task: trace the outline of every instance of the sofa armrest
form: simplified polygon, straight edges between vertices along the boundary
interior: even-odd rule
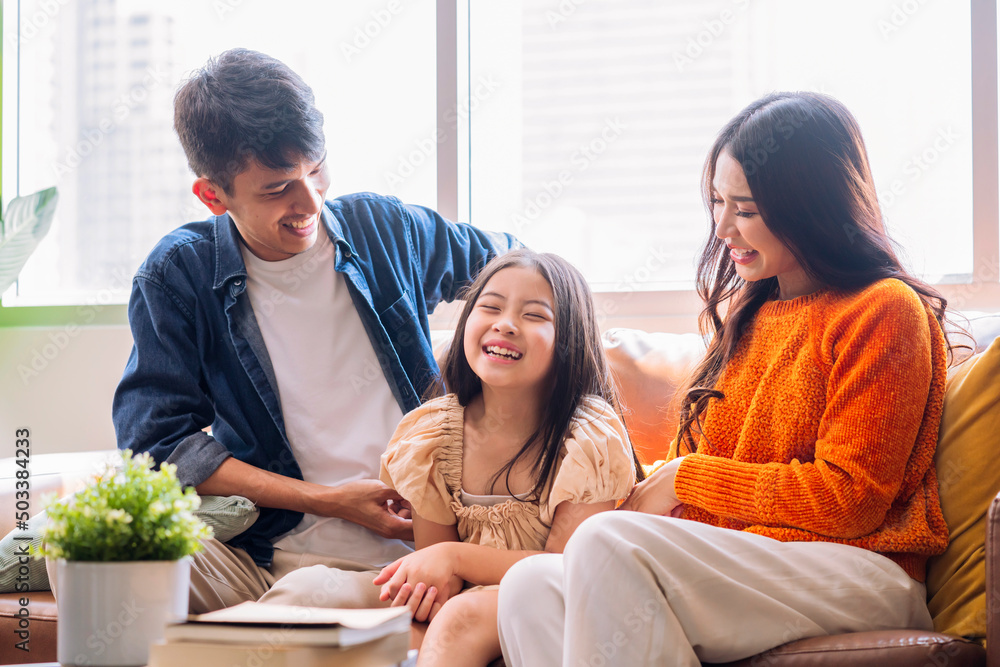
[[[986,588],[986,619],[987,667],[1000,667],[1000,494],[998,494],[991,503],[988,513],[985,548],[986,552],[985,572],[986,576],[985,584]]]

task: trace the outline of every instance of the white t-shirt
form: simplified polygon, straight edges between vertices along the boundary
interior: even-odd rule
[[[312,248],[291,258],[274,262],[261,260],[240,244],[247,270],[249,297],[273,367],[288,440],[306,481],[332,486],[359,479],[378,479],[379,460],[402,415],[341,274],[335,271],[335,246],[322,228]],[[363,527],[345,520],[307,514],[295,528],[274,541],[274,547],[291,552],[322,554],[379,568],[412,550],[405,542],[383,538]]]

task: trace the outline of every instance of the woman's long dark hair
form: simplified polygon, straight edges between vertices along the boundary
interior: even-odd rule
[[[617,409],[616,394],[604,352],[591,292],[586,281],[577,269],[557,255],[537,253],[527,249],[518,249],[491,260],[462,296],[465,302],[442,372],[445,390],[455,393],[460,404],[465,407],[482,392],[481,380],[472,370],[465,355],[464,342],[467,320],[488,281],[500,271],[512,267],[534,268],[551,285],[554,301],[554,329],[555,333],[550,402],[542,412],[542,419],[536,431],[530,435],[517,454],[494,475],[492,486],[503,476],[508,494],[510,473],[518,461],[532,456],[537,481],[529,496],[529,500],[539,500],[555,470],[564,439],[568,434],[572,419],[583,398],[588,394],[600,397]],[[632,452],[636,473],[641,479],[642,469]]]
[[[711,400],[723,397],[714,388],[759,308],[777,293],[776,277],[748,283],[738,276],[724,240],[715,235],[711,203],[716,162],[724,151],[741,165],[761,219],[772,234],[786,246],[810,278],[822,286],[845,291],[856,291],[885,278],[896,278],[912,288],[945,329],[946,301],[934,288],[910,275],[902,266],[884,225],[865,147],[857,121],[841,102],[821,93],[773,93],[748,105],[719,132],[703,168],[702,191],[712,231],[702,252],[697,271],[697,290],[706,305],[699,318],[700,333],[710,339],[706,356],[692,374],[682,400],[678,437],[678,454],[683,445],[689,453],[698,449],[694,430],[701,431],[701,417]]]

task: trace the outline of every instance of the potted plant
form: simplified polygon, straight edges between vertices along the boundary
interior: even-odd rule
[[[157,470],[148,452],[135,457],[125,450],[120,467],[110,465],[78,493],[47,503],[48,522],[42,532],[42,545],[37,554],[55,563],[56,600],[59,614],[57,656],[62,665],[146,665],[150,643],[163,637],[166,623],[186,618],[191,555],[200,549],[200,539],[211,537],[213,531],[194,514],[201,501],[193,488],[181,489],[174,464],[162,463]]]

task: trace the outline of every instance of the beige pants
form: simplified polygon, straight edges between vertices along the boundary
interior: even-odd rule
[[[769,538],[689,521],[613,510],[588,518],[571,537],[563,554],[534,555],[515,564],[501,581],[499,596],[499,630],[504,655],[510,667],[558,666],[576,667],[699,666],[701,662],[722,663],[744,658],[797,639],[863,630],[904,629],[929,630],[932,626],[925,599],[925,589],[888,558],[856,547],[824,542],[779,542]]]
[[[258,567],[245,551],[231,547],[214,539],[202,541],[204,549],[193,557],[189,603],[190,613],[202,613],[235,605],[245,601],[256,601],[305,606],[351,608],[385,607],[390,603],[378,600],[379,588],[371,583],[380,570],[372,570],[366,565],[317,554],[299,554],[275,549],[271,568]]]

